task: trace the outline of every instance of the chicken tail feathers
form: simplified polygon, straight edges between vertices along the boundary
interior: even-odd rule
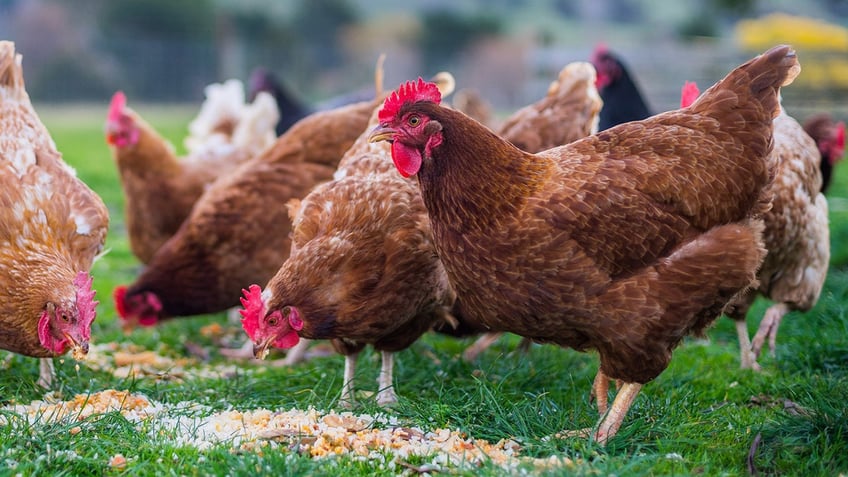
[[[0,41],[0,88],[7,90],[16,97],[19,97],[26,94],[23,76],[22,63],[22,55],[16,54],[14,42],[8,41]]]
[[[726,114],[728,108],[735,107],[746,109],[752,109],[757,113],[766,114],[769,121],[780,114],[779,87],[788,85],[797,77],[801,70],[795,51],[789,45],[779,45],[752,59],[735,69],[701,96],[692,106],[693,112],[713,116]]]

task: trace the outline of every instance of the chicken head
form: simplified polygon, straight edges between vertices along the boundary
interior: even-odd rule
[[[116,147],[122,148],[134,145],[138,142],[140,134],[139,129],[134,120],[128,113],[126,107],[126,97],[123,92],[119,91],[113,95],[110,105],[105,128],[107,143]]]
[[[303,322],[298,309],[293,306],[287,306],[268,314],[265,302],[268,297],[263,295],[259,286],[255,284],[250,286],[248,290],[242,290],[244,295],[241,299],[244,309],[239,311],[242,316],[242,326],[254,344],[254,356],[259,359],[264,359],[267,355],[271,346],[286,349],[291,348],[298,344],[300,338],[297,332],[303,328]]]
[[[75,359],[81,360],[88,354],[91,328],[95,315],[95,308],[98,302],[93,299],[96,292],[91,289],[92,280],[88,273],[80,271],[72,283],[75,289],[75,296],[73,300],[59,300],[47,302],[37,324],[38,336],[40,343],[45,348],[58,355],[63,354],[69,346]]]
[[[123,327],[125,332],[129,332],[135,325],[148,326],[153,326],[158,323],[163,307],[161,300],[152,292],[144,292],[129,294],[126,286],[120,286],[115,288],[113,295],[116,309],[123,322]]]

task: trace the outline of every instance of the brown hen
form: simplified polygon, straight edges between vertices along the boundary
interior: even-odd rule
[[[829,264],[830,250],[827,201],[822,190],[821,155],[815,143],[803,130],[798,122],[783,111],[774,121],[774,148],[771,154],[778,165],[775,179],[766,192],[773,197],[771,209],[764,215],[765,228],[764,239],[768,253],[758,273],[759,287],[750,290],[728,309],[727,315],[735,320],[739,338],[742,368],[760,369],[757,359],[767,338],[772,355],[775,350],[777,331],[783,316],[790,311],[808,311],[818,300],[826,277]],[[747,312],[758,293],[776,302],[766,310],[752,343],[749,338],[746,322]]]
[[[688,108],[621,125],[573,143],[536,154],[527,154],[462,114],[440,106],[438,90],[422,81],[406,83],[386,100],[371,140],[391,140],[393,160],[402,176],[417,175],[433,231],[434,243],[464,311],[490,328],[582,350],[597,349],[601,366],[594,387],[603,416],[593,437],[604,443],[616,433],[643,384],[655,378],[668,366],[672,351],[687,334],[701,332],[720,314],[728,302],[751,285],[765,253],[762,240],[763,222],[755,216],[768,208],[768,199],[760,195],[774,173],[768,161],[772,140],[772,120],[779,112],[779,86],[790,83],[801,69],[789,46],[777,47],[735,69]],[[610,378],[623,382],[609,410],[605,403]]]
[[[14,43],[3,40],[0,44],[0,348],[28,356],[45,358],[60,355],[71,349],[74,358],[81,359],[87,354],[96,304],[89,274],[94,259],[102,250],[108,227],[108,213],[103,201],[76,176],[74,170],[64,163],[52,139],[33,108],[24,85],[21,55],[15,53]],[[52,381],[52,362],[42,359],[40,385],[49,386]]]
[[[353,380],[357,355],[368,344],[381,352],[382,364],[378,382],[377,404],[385,405],[397,402],[393,381],[394,353],[406,348],[437,323],[453,322],[449,311],[455,300],[445,272],[434,251],[426,212],[416,181],[400,178],[394,170],[388,145],[368,143],[368,133],[377,123],[376,110],[369,125],[341,160],[333,181],[318,186],[301,201],[295,201],[291,206],[293,225],[291,253],[276,275],[270,280],[261,296],[257,284],[246,292],[243,326],[254,343],[254,354],[261,359],[271,346],[286,348],[296,345],[300,337],[311,339],[330,339],[337,351],[345,356],[342,402],[348,406],[354,399]],[[282,308],[299,317],[302,327],[292,336],[288,321],[276,318]]]

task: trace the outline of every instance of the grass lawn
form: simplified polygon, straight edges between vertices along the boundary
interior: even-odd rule
[[[58,389],[46,395],[36,384],[38,360],[1,352],[0,421],[0,475],[249,475],[273,473],[284,475],[392,475],[437,469],[453,475],[507,475],[522,471],[543,475],[745,475],[753,465],[761,475],[836,475],[848,473],[848,246],[842,247],[848,237],[848,171],[840,169],[830,193],[833,260],[825,289],[817,306],[810,313],[788,315],[781,326],[776,358],[762,357],[763,373],[738,370],[738,349],[732,321],[719,319],[705,340],[689,339],[675,351],[670,368],[643,389],[618,435],[604,449],[581,439],[551,440],[544,438],[559,431],[592,426],[598,415],[588,393],[597,368],[597,356],[548,346],[533,346],[527,355],[513,350],[519,339],[511,337],[498,343],[472,365],[458,358],[470,342],[428,335],[397,357],[395,383],[401,401],[391,411],[380,410],[366,392],[375,390],[380,355],[366,349],[357,370],[357,388],[363,390],[356,414],[383,416],[398,427],[457,430],[466,438],[484,439],[492,443],[511,438],[520,446],[518,466],[504,467],[494,459],[474,466],[448,464],[431,456],[387,457],[387,451],[378,450],[367,459],[346,455],[322,459],[300,451],[291,439],[267,439],[255,447],[234,439],[212,444],[200,438],[204,417],[237,409],[246,427],[251,410],[335,409],[342,385],[343,358],[332,354],[287,369],[249,362],[229,362],[217,352],[212,324],[219,323],[238,340],[242,331],[223,314],[173,320],[153,329],[141,329],[124,337],[110,297],[114,286],[131,281],[140,268],[129,250],[122,219],[122,198],[114,165],[102,136],[106,104],[102,107],[40,108],[42,117],[67,161],[77,169],[79,176],[104,198],[111,212],[110,252],[94,265],[93,274],[100,304],[93,331],[93,344],[118,343],[96,352],[118,360],[118,351],[139,354],[148,350],[177,364],[159,373],[140,375],[113,373],[108,367],[57,359]],[[46,414],[39,419],[13,412],[11,405],[68,399],[109,389],[141,395],[160,406],[160,413],[144,419],[121,411],[55,420]],[[139,108],[142,114],[177,145],[185,133],[192,109]],[[766,302],[758,303],[751,315],[762,315]],[[125,465],[112,459],[117,453],[127,458]],[[196,358],[209,351],[208,361]]]

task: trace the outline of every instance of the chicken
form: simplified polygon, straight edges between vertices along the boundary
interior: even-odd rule
[[[560,145],[567,144],[597,132],[599,112],[603,106],[595,85],[595,69],[591,64],[584,62],[575,62],[568,65],[561,70],[556,81],[552,82],[545,97],[535,103],[518,110],[505,121],[498,131],[498,135],[509,141],[518,148],[528,152],[535,153]],[[463,358],[468,361],[474,361],[482,352],[495,343],[501,333],[487,333],[463,351]],[[486,330],[478,323],[470,323],[469,317],[462,317],[462,327],[438,327],[439,332],[461,336],[468,333],[478,333]],[[530,345],[525,338],[519,347],[525,349]]]
[[[33,108],[25,88],[21,54],[16,54],[14,42],[0,41],[0,324],[0,348],[24,355],[43,358],[39,383],[49,388],[52,382],[52,358],[71,350],[74,359],[83,359],[88,351],[92,323],[95,317],[96,302],[89,272],[95,258],[102,251],[108,226],[108,212],[102,200],[77,177],[74,170],[64,163],[52,139]]]
[[[597,87],[604,104],[600,114],[599,130],[602,131],[619,124],[635,120],[639,120],[649,117],[651,113],[634,79],[619,57],[610,52],[604,44],[596,47],[591,57],[591,61],[597,71]]]
[[[353,378],[358,354],[369,343],[381,353],[382,363],[378,381],[377,404],[388,405],[397,401],[393,383],[394,353],[405,349],[437,323],[455,323],[449,312],[455,301],[445,272],[433,249],[427,216],[416,182],[401,178],[394,170],[388,145],[368,143],[368,132],[377,124],[376,109],[368,126],[342,159],[333,181],[318,186],[302,200],[290,203],[293,222],[291,254],[261,294],[259,285],[251,285],[244,293],[243,327],[253,343],[256,357],[263,358],[271,346],[288,348],[298,343],[301,337],[312,339],[330,339],[335,349],[346,357],[341,403],[349,406],[354,400]],[[278,317],[283,306],[292,311],[301,325],[294,335]],[[453,80],[441,84],[448,91],[452,91]]]
[[[207,88],[207,99],[195,121],[191,125],[191,136],[185,140],[190,152],[186,157],[178,159],[171,144],[166,141],[134,111],[126,106],[126,97],[120,91],[113,96],[106,124],[106,139],[118,168],[125,199],[125,219],[132,253],[143,263],[147,264],[162,244],[176,232],[208,185],[220,176],[230,173],[239,165],[271,146],[276,138],[272,129],[279,114],[270,96],[264,94],[245,108],[243,87],[239,84],[234,88],[225,86],[218,90],[211,85]]]
[[[823,194],[821,165],[826,163],[816,144],[797,121],[781,110],[781,114],[774,120],[774,146],[771,153],[772,159],[777,165],[774,181],[766,188],[765,194],[772,197],[772,207],[763,217],[765,226],[764,241],[768,252],[758,273],[758,287],[750,289],[731,304],[725,312],[735,321],[739,340],[741,368],[759,370],[758,358],[764,342],[768,338],[771,352],[775,350],[777,330],[784,315],[791,311],[807,311],[815,305],[821,292],[828,269],[830,252],[827,202]],[[746,316],[758,293],[776,302],[766,310],[752,343],[746,325]],[[697,99],[697,87],[692,83],[686,83],[680,105],[686,107]]]
[[[575,142],[537,154],[526,153],[460,113],[440,106],[438,90],[423,81],[405,83],[387,98],[380,112],[380,125],[370,134],[371,141],[390,140],[394,163],[402,176],[417,176],[431,224],[434,244],[464,313],[493,329],[581,350],[597,349],[601,365],[593,387],[602,416],[593,437],[602,444],[615,435],[642,386],[657,377],[669,364],[672,351],[687,334],[702,332],[735,296],[750,287],[765,253],[762,237],[763,221],[757,218],[770,205],[762,192],[774,173],[768,161],[772,138],[772,120],[779,113],[778,88],[793,81],[801,69],[792,48],[780,45],[742,65],[704,93],[692,106],[622,125]],[[610,378],[622,383],[609,408],[607,394]]]
[[[239,305],[239,292],[246,283],[267,282],[278,270],[289,254],[291,222],[283,205],[292,199],[302,198],[315,186],[330,179],[340,159],[361,133],[377,103],[370,101],[308,116],[291,127],[271,148],[211,185],[199,200],[178,232],[162,246],[139,277],[128,287],[117,287],[113,294],[118,312],[127,329],[138,323],[149,327],[162,319],[221,311]],[[379,77],[381,71],[379,62],[377,87],[381,88]]]
[[[833,169],[845,154],[845,122],[836,122],[828,113],[821,113],[810,116],[804,123],[802,128],[817,144],[821,157],[820,168],[822,175],[822,183],[821,192],[825,193],[830,185]]]

